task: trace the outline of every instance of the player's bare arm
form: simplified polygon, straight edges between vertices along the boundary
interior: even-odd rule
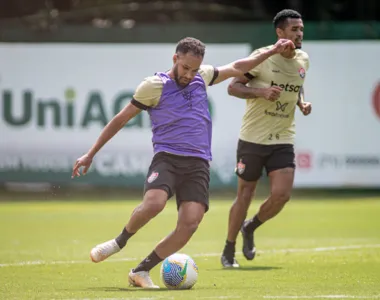
[[[297,105],[299,105],[303,103],[304,103],[304,89],[303,85],[300,89],[298,97]]]
[[[245,74],[244,76],[236,77],[232,80],[228,87],[228,91],[229,95],[234,96],[238,98],[245,99],[249,99],[262,97],[270,101],[275,101],[279,98],[282,91],[282,88],[278,86],[274,86],[267,88],[253,88],[246,85],[250,80]]]
[[[93,158],[100,149],[119,131],[134,117],[142,111],[134,105],[129,102],[118,114],[114,116],[112,120],[108,123],[102,131],[100,135],[95,143],[88,152],[77,160],[73,168],[72,174],[72,178],[80,175],[80,168],[83,167],[83,175],[86,174],[92,162]]]
[[[306,116],[310,114],[312,109],[312,106],[310,102],[305,102],[304,99],[304,90],[303,86],[302,86],[299,93],[299,96],[297,104],[299,107],[302,113]]]
[[[217,68],[218,70],[218,77],[215,79],[214,84],[219,83],[229,78],[241,76],[248,72],[252,69],[256,67],[261,63],[271,56],[275,54],[284,52],[287,49],[295,47],[292,41],[285,39],[279,39],[275,45],[272,48],[262,52],[257,55],[245,58],[235,61],[231,63]]]

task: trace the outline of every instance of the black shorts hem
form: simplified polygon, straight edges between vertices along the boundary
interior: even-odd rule
[[[276,167],[268,168],[267,167],[266,172],[268,176],[271,172],[287,168],[290,168],[295,169],[296,167],[294,163],[293,165],[284,166]]]
[[[170,188],[166,185],[161,185],[157,186],[153,186],[145,187],[144,190],[144,197],[147,191],[156,189],[165,191],[167,194],[167,199],[170,199],[173,195],[173,193]]]
[[[203,204],[203,205],[205,209],[205,213],[207,213],[209,209],[209,203],[205,203],[204,201],[188,200],[179,200],[181,201],[177,201],[177,210],[179,210],[181,204],[185,202],[193,202]]]
[[[261,174],[257,176],[245,176],[244,174],[240,174],[236,171],[235,170],[235,174],[241,179],[247,182],[254,182],[258,181],[261,177]]]

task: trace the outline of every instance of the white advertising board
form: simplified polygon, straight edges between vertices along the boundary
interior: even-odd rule
[[[297,169],[295,183],[296,187],[380,187],[380,58],[380,42],[376,41],[372,42],[367,41],[353,42],[341,41],[343,42],[305,42],[304,49],[310,56],[310,67],[305,84],[305,100],[313,103],[313,113],[306,118],[297,112],[297,136],[296,140],[297,156]]]

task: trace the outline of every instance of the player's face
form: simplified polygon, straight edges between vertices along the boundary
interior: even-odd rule
[[[192,55],[190,52],[186,54],[175,54],[173,58],[174,65],[173,69],[175,80],[177,84],[184,87],[188,85],[193,79],[199,70],[201,64],[203,60],[203,58],[199,56]]]
[[[295,45],[297,49],[301,49],[304,31],[304,27],[302,19],[290,18],[287,21],[285,29],[283,30],[280,29],[280,33],[284,36],[280,36],[280,38],[283,38],[292,40]]]

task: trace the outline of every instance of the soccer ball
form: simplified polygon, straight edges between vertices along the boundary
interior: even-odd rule
[[[186,254],[182,254],[176,253],[166,258],[162,263],[160,271],[161,279],[165,286],[169,289],[191,289],[195,284],[197,280],[198,276],[198,268],[196,264],[192,258]]]

